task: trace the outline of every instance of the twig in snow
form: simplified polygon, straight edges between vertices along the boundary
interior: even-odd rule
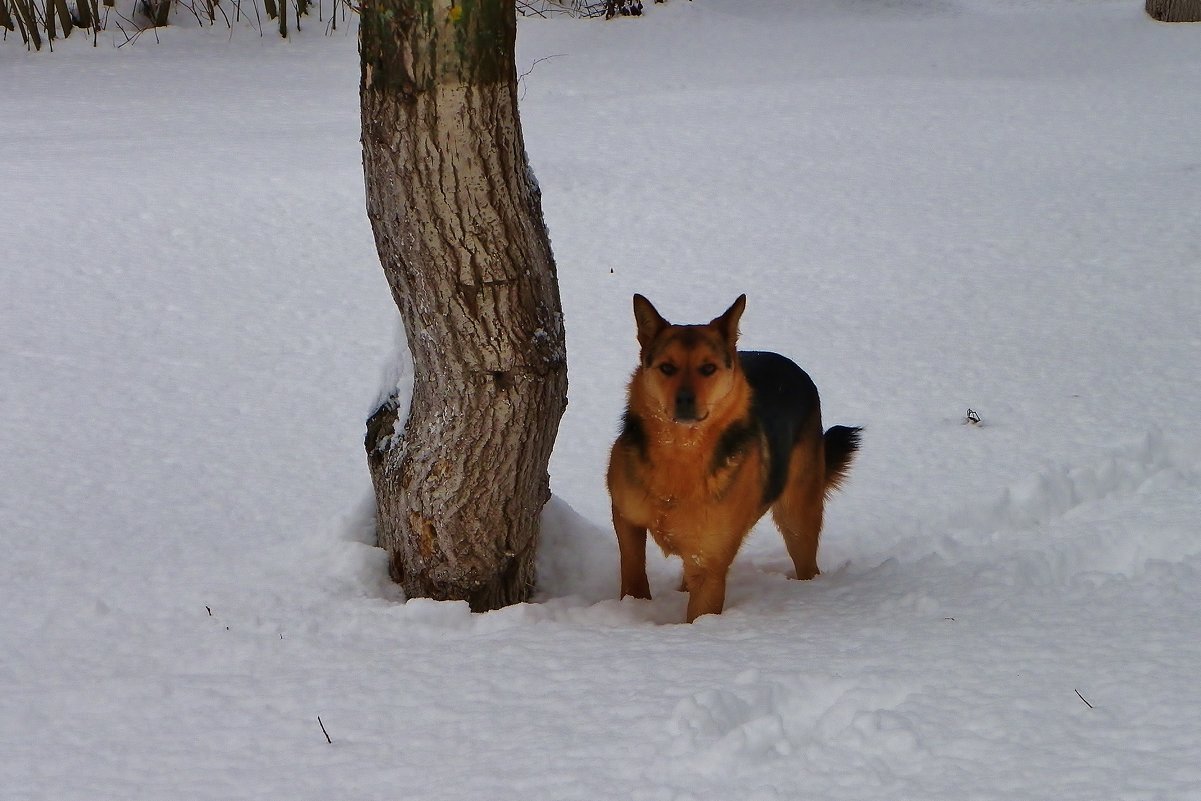
[[[1095,708],[1079,691],[1074,689],[1075,692],[1080,699],[1091,709]]]
[[[528,69],[518,75],[518,82],[522,87],[522,91],[519,100],[524,99],[525,91],[525,87],[522,82],[525,77],[531,74],[536,66],[540,63],[554,58],[566,56],[568,54],[555,54],[547,56],[541,57],[533,61]]]
[[[326,738],[328,743],[332,745],[332,740],[329,735],[325,728],[320,716],[316,716],[322,731]]]
[[[568,54],[554,54],[547,56],[541,57],[533,61],[528,69],[520,74],[518,77],[519,80],[531,74],[536,66],[540,63],[554,58],[566,56]]]

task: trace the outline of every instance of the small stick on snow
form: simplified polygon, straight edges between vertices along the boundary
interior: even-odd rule
[[[560,53],[541,57],[535,60],[526,71],[518,74],[518,83],[522,88],[521,94],[519,98],[520,100],[524,99],[526,87],[523,83],[523,79],[532,73],[534,69],[539,63],[560,57],[566,56],[568,54]]]
[[[322,731],[326,738],[328,743],[332,745],[332,740],[329,735],[325,728],[320,716],[316,716]]]
[[[1086,699],[1084,697],[1078,690],[1074,690],[1077,695],[1090,709],[1096,708]]]
[[[518,80],[519,80],[531,74],[536,66],[540,63],[556,58],[565,56],[568,54],[562,53],[539,57],[533,61],[528,69],[520,74],[519,73]]]

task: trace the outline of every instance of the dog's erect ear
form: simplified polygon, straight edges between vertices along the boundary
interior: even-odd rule
[[[722,315],[712,320],[709,325],[717,330],[723,335],[732,355],[735,350],[738,336],[738,325],[746,304],[746,295],[742,294],[736,300]]]
[[[637,336],[640,347],[644,352],[661,332],[670,325],[657,311],[646,297],[636,293],[633,298],[633,306],[637,329]]]

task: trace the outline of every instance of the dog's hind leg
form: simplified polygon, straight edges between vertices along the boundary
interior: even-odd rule
[[[794,564],[796,579],[811,580],[820,573],[817,563],[817,551],[823,522],[824,500],[826,486],[822,442],[820,438],[805,437],[793,448],[789,470],[789,479],[783,492],[772,507],[773,518],[784,539],[788,552]]]
[[[628,522],[617,509],[613,508],[613,521],[619,545],[621,597],[631,596],[636,598],[651,599],[646,571],[646,547],[647,529]]]

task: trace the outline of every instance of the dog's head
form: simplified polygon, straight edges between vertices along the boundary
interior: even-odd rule
[[[745,295],[741,295],[725,313],[706,324],[692,325],[674,325],[666,321],[645,297],[635,294],[633,301],[638,340],[641,348],[640,365],[635,377],[644,398],[660,417],[685,425],[698,426],[726,401],[740,379],[736,348],[739,320],[745,307]]]

